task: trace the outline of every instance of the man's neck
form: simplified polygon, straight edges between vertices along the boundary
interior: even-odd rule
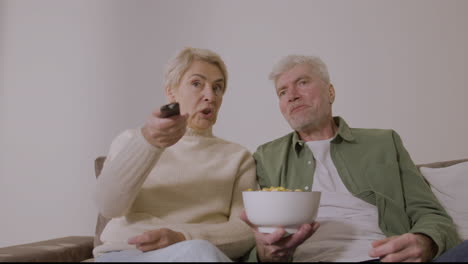
[[[337,130],[338,129],[332,117],[331,118],[326,120],[322,125],[315,127],[306,128],[300,131],[297,131],[301,139],[306,142],[311,141],[315,141],[328,139],[334,137]]]

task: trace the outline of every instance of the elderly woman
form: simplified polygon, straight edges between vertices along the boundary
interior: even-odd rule
[[[242,146],[214,136],[212,132],[226,90],[227,72],[223,60],[214,52],[202,49],[185,48],[169,63],[165,78],[165,90],[169,102],[179,102],[181,114],[163,119],[159,110],[154,111],[142,128],[127,130],[113,140],[102,173],[97,182],[96,198],[99,210],[102,215],[111,218],[100,237],[103,244],[93,250],[96,261],[228,261],[243,256],[254,244],[252,231],[239,217],[243,209],[241,190],[255,187],[255,164],[250,152]]]

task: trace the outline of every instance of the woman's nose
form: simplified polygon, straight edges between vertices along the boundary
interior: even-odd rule
[[[215,100],[216,96],[215,92],[210,88],[212,87],[205,87],[203,92],[204,100],[204,101],[211,102]]]

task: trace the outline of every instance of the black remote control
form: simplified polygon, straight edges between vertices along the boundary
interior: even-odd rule
[[[160,108],[161,116],[161,117],[165,118],[180,114],[179,103],[175,102],[177,103],[172,103],[164,105]]]

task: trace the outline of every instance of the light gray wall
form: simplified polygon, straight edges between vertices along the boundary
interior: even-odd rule
[[[271,67],[280,57],[291,53],[319,55],[328,65],[336,91],[335,114],[343,116],[353,127],[395,128],[399,133],[416,163],[468,157],[465,137],[468,132],[466,99],[468,95],[468,36],[466,32],[468,1],[403,0],[383,1],[364,0],[344,1],[118,1],[62,1],[58,0],[26,1],[0,0],[0,122],[1,126],[0,177],[0,247],[69,235],[89,235],[93,234],[97,211],[92,199],[94,184],[93,159],[106,153],[112,138],[125,128],[140,126],[152,110],[165,102],[162,87],[162,74],[166,61],[184,46],[208,48],[220,53],[227,63],[230,80],[215,132],[218,136],[243,144],[252,151],[260,144],[288,133],[290,129],[279,112],[272,84],[266,79]]]

